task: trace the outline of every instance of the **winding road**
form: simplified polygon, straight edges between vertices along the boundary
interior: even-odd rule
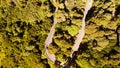
[[[82,25],[81,23],[82,28],[80,29],[78,33],[77,38],[75,41],[75,43],[72,49],[73,49],[73,51],[70,56],[72,59],[72,54],[76,51],[78,51],[78,49],[82,40],[84,36],[84,31],[85,33],[84,29],[85,31],[85,19],[88,12],[92,6],[92,2],[94,1],[90,0],[87,0],[86,6],[85,7],[84,16],[82,20]],[[57,25],[57,21],[54,15],[54,22],[49,34],[48,35],[47,39],[45,41],[45,47],[47,58],[51,61],[55,63],[56,59],[55,60],[55,55],[53,54],[49,54],[48,49],[49,45],[52,43],[52,39],[55,32],[55,27],[54,29],[55,25],[56,23]],[[64,64],[62,61],[60,65],[64,67],[65,62]],[[56,13],[58,8],[56,6],[56,11],[55,11]],[[55,0],[52,2],[57,2]]]

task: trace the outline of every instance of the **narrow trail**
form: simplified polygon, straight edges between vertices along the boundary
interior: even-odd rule
[[[57,23],[57,21],[55,17],[56,14],[54,14],[54,18],[52,27],[49,34],[48,35],[47,39],[45,41],[45,49],[47,58],[51,61],[55,63],[56,59],[55,60],[55,55],[53,54],[51,54],[48,52],[48,48],[51,43],[52,43],[52,39],[55,32],[55,26]],[[58,9],[58,8],[57,6],[55,12],[56,13]],[[57,2],[54,0],[53,0],[53,2]]]
[[[78,49],[82,40],[83,36],[84,38],[85,26],[85,22],[86,16],[88,12],[92,6],[92,0],[87,0],[86,6],[85,9],[84,16],[82,20],[82,24],[81,25],[82,27],[79,31],[78,35],[77,36],[77,40],[76,38],[75,43],[73,47],[73,51],[72,53],[74,52],[74,51],[78,51]],[[71,53],[71,55],[72,58],[72,54]]]
[[[55,55],[53,54],[49,54],[48,49],[49,45],[52,43],[52,39],[55,32],[54,26],[55,28],[55,23],[54,23],[50,31],[50,33],[49,33],[47,38],[45,42],[45,47],[47,58],[49,58],[49,60],[52,60],[50,61],[55,62]]]

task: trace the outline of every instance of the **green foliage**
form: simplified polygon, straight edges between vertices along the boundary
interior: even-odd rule
[[[68,15],[64,12],[62,11],[57,11],[55,16],[57,20],[57,22],[62,22],[66,21],[66,17],[64,17]]]
[[[66,26],[66,29],[71,36],[74,36],[78,33],[79,29],[77,26],[73,25],[69,26]]]
[[[67,41],[56,39],[54,40],[57,46],[61,48],[59,49],[64,52],[65,55],[69,56],[71,52],[72,51],[68,49],[71,48],[71,43],[70,45]]]
[[[76,38],[75,36],[78,34],[78,30],[81,29],[81,24],[83,16],[86,0],[67,0],[67,3],[63,0],[58,0],[54,3],[53,0],[1,0],[0,3],[0,67],[7,68],[44,68],[48,65],[52,68],[53,68],[57,67],[49,60],[45,60],[47,59],[46,57],[44,43],[47,36],[54,21],[54,18],[56,18],[58,23],[55,26],[55,33],[53,38],[53,42],[51,44],[48,49],[50,53],[55,54],[57,60],[64,62],[68,61],[67,60],[67,57],[71,54],[73,45]],[[74,64],[81,67],[82,68],[120,68],[120,47],[118,44],[118,35],[116,34],[116,30],[120,24],[120,18],[119,7],[120,3],[119,0],[115,0],[115,3],[113,3],[113,0],[94,0],[93,5],[89,12],[88,13],[86,20],[85,33],[84,39],[83,39],[78,52],[77,57],[75,60],[76,63],[72,63]],[[115,8],[116,12],[114,17],[113,18],[112,13]],[[58,7],[58,11],[56,13],[55,10],[56,7]]]
[[[81,58],[77,59],[76,61],[80,67],[85,68],[93,68],[87,60],[88,59],[79,59]]]
[[[85,29],[85,33],[88,34],[92,34],[96,32],[97,30],[97,28],[98,26],[94,24],[90,24],[92,25],[88,25]]]
[[[1,61],[5,58],[5,54],[1,52],[0,55],[0,63],[1,65]]]
[[[114,48],[115,44],[116,46],[117,40],[115,39],[112,40],[111,39],[109,43],[104,50],[105,51],[108,53],[111,51],[111,48]],[[116,47],[115,46],[115,48],[116,48]]]

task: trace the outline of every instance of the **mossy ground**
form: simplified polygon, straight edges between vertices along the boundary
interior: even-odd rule
[[[0,67],[5,68],[55,68],[57,67],[53,63],[48,60],[45,54],[44,43],[47,36],[53,23],[53,17],[55,13],[55,6],[59,7],[56,18],[57,18],[58,23],[55,28],[55,34],[53,38],[53,42],[51,44],[49,48],[49,52],[55,54],[57,60],[59,60],[65,62],[68,56],[71,54],[73,45],[78,31],[81,27],[81,22],[83,17],[85,2],[84,0],[79,1],[79,0],[73,1],[75,0],[68,0],[68,5],[64,5],[64,0],[60,0],[56,3],[52,2],[52,0],[0,0]],[[94,0],[93,5],[89,12],[88,12],[86,20],[85,35],[83,39],[77,54],[75,61],[71,64],[71,68],[75,68],[73,67],[80,68],[111,68],[119,68],[120,66],[120,5],[119,0],[115,0],[115,2],[112,1],[114,0]],[[113,17],[112,14],[115,9],[115,14]]]

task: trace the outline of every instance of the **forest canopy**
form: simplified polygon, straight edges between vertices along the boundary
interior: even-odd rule
[[[82,25],[82,20],[84,16],[86,0],[0,0],[0,67],[3,68],[54,68],[58,67],[59,68],[59,65],[57,65],[50,61],[47,57],[45,53],[45,41],[47,37],[54,22],[54,17],[57,21],[57,23],[54,28],[55,28],[55,33],[52,39],[53,40],[51,44],[49,45],[48,50],[50,54],[54,54],[57,60],[62,62],[66,62],[72,51],[72,48],[79,30],[80,29],[82,28],[81,23]],[[87,13],[85,21],[85,34],[80,45],[80,46],[72,63],[69,64],[67,68],[120,68],[120,0],[93,0],[92,5],[90,9]],[[56,12],[56,8],[57,6],[57,10]]]

